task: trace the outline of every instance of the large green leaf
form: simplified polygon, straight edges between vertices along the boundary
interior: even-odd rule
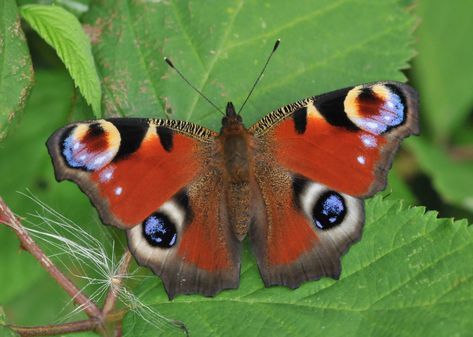
[[[75,16],[61,7],[57,6],[29,4],[21,7],[21,15],[42,38],[50,45],[54,48],[68,70],[75,83],[88,103],[92,106],[94,113],[97,117],[101,117],[101,88],[99,78],[95,66],[94,60],[92,56],[89,39],[83,30],[79,22]]]
[[[0,3],[0,142],[6,134],[8,125],[12,122],[18,112],[22,110],[31,88],[33,81],[33,71],[30,57],[24,34],[21,28],[17,6],[14,0],[5,0]]]
[[[27,103],[24,115],[16,130],[2,144],[0,150],[0,189],[0,194],[16,214],[31,220],[27,213],[41,212],[40,207],[24,196],[20,195],[17,191],[25,192],[27,188],[49,205],[82,225],[84,230],[98,237],[98,232],[102,226],[98,224],[96,213],[87,199],[74,184],[68,182],[60,184],[55,181],[51,162],[44,143],[52,132],[67,123],[74,89],[73,84],[66,72],[38,71],[36,77],[37,82]],[[70,305],[63,311],[62,309],[70,299],[65,293],[30,254],[20,248],[18,240],[10,229],[0,223],[0,303],[5,309],[9,323],[37,325],[55,322],[71,311]],[[40,242],[50,255],[56,255],[59,251]],[[65,259],[62,255],[60,261]]]
[[[473,68],[471,64],[473,57],[473,44],[469,43],[473,29],[473,21],[471,17],[471,3],[466,1],[447,2],[442,1],[420,0],[418,8],[418,12],[422,19],[418,32],[418,55],[415,60],[415,72],[416,82],[420,90],[421,101],[424,108],[422,112],[427,123],[432,129],[437,140],[444,140],[452,135],[458,126],[465,122],[473,107]]]
[[[399,70],[407,67],[407,62],[414,52],[410,48],[414,19],[395,1],[330,1],[326,0],[287,2],[235,1],[204,2],[199,1],[143,2],[121,0],[101,2],[93,5],[84,19],[93,39],[93,49],[103,81],[105,115],[164,117],[166,112],[171,118],[195,121],[210,128],[219,129],[221,117],[162,61],[163,56],[169,56],[175,65],[200,89],[221,108],[230,99],[239,107],[277,38],[281,38],[282,42],[265,75],[243,114],[246,124],[250,125],[266,113],[280,106],[302,98],[353,84],[384,79],[405,79]],[[274,320],[262,314],[254,316],[255,310],[245,313],[244,309],[262,297],[275,302],[296,301],[292,292],[278,288],[261,290],[261,282],[252,261],[245,257],[243,282],[249,279],[245,301],[224,301],[242,293],[229,291],[212,300],[197,298],[182,299],[190,310],[197,304],[191,315],[178,300],[172,304],[165,300],[162,288],[151,288],[144,299],[152,301],[156,309],[190,324],[196,336],[212,334],[230,335],[267,328],[290,333],[278,321],[285,315],[301,316],[296,332],[312,323],[310,317],[298,306],[279,306],[270,313],[277,316]],[[128,336],[150,336],[157,330],[131,313],[123,329]],[[256,323],[248,328],[245,319],[254,317]],[[340,297],[354,288],[348,288],[336,295]],[[197,320],[201,326],[201,331],[194,327]],[[249,295],[252,288],[258,292]],[[173,315],[182,310],[182,315]]]
[[[269,111],[304,97],[357,83],[385,79],[405,79],[398,69],[407,68],[407,61],[413,53],[409,46],[412,40],[413,18],[400,7],[397,1],[354,1],[311,0],[291,2],[281,0],[268,2],[258,1],[146,1],[108,0],[92,6],[85,18],[93,37],[94,51],[103,81],[105,115],[111,115],[164,117],[167,110],[171,118],[197,121],[205,126],[217,129],[220,125],[220,118],[217,112],[195,93],[163,62],[163,56],[169,56],[190,81],[223,108],[228,100],[232,100],[239,108],[277,38],[282,38],[282,43],[260,84],[243,113],[246,124],[252,123]]]
[[[398,202],[377,197],[367,203],[367,219],[362,240],[352,248],[342,261],[342,274],[339,282],[325,278],[319,281],[309,282],[295,290],[277,287],[264,288],[254,261],[246,250],[244,257],[239,290],[226,291],[213,299],[197,296],[180,296],[172,301],[168,300],[161,283],[156,280],[151,280],[143,284],[138,294],[143,302],[149,304],[166,316],[181,320],[186,324],[191,336],[356,336],[470,336],[473,329],[471,314],[473,307],[473,270],[470,263],[473,258],[473,226],[468,226],[466,221],[453,221],[446,219],[437,219],[434,212],[424,213],[423,207],[409,208]],[[147,337],[171,335],[171,330],[156,330],[145,321],[130,316],[125,321],[123,327],[126,337]],[[173,334],[180,335],[179,330],[175,329]]]

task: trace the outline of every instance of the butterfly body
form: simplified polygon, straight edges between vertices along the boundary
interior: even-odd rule
[[[232,103],[227,103],[226,114],[222,121],[222,127],[218,139],[221,144],[221,153],[216,154],[221,158],[224,169],[223,172],[223,180],[226,187],[224,188],[229,220],[234,234],[240,242],[246,236],[251,219],[251,214],[252,200],[255,196],[256,192],[254,186],[255,182],[254,155],[254,146],[253,137],[244,126],[241,116],[237,115],[235,111]]]
[[[218,133],[188,122],[172,120],[125,118],[73,123],[55,132],[47,143],[58,180],[71,179],[89,196],[104,223],[127,229],[129,248],[139,263],[152,269],[162,280],[170,298],[182,293],[197,293],[211,297],[223,289],[238,287],[239,281],[241,241],[248,236],[265,286],[284,285],[294,289],[305,281],[327,276],[338,279],[341,271],[340,258],[352,244],[360,239],[364,220],[363,199],[383,189],[386,183],[386,175],[400,141],[408,135],[418,133],[416,91],[402,83],[386,81],[352,87],[305,99],[275,110],[247,129],[230,102]]]

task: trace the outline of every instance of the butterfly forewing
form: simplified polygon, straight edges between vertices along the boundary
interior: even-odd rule
[[[409,135],[418,133],[417,104],[417,95],[411,87],[397,82],[378,82],[339,90],[300,101],[274,111],[252,126],[250,130],[255,136],[273,144],[273,153],[280,165],[290,170],[336,190],[356,197],[369,197],[385,187],[387,170],[391,167],[392,158],[398,147],[401,140]]]

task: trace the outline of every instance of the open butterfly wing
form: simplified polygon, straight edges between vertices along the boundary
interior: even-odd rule
[[[73,180],[89,197],[104,223],[127,229],[130,249],[140,264],[148,266],[161,277],[170,298],[181,293],[201,293],[205,295],[213,295],[223,289],[237,286],[239,277],[239,246],[230,234],[225,214],[226,209],[221,196],[221,173],[216,171],[209,175],[206,165],[211,162],[215,133],[197,125],[181,121],[128,118],[119,118],[75,123],[58,130],[48,139],[47,146],[52,159],[57,180]]]
[[[397,82],[379,82],[344,89],[300,101],[278,109],[257,122],[250,130],[255,136],[257,149],[256,172],[262,204],[258,206],[250,237],[262,277],[267,285],[284,285],[295,288],[305,281],[327,276],[338,278],[340,271],[340,257],[355,242],[360,238],[364,219],[363,198],[369,197],[385,187],[387,171],[391,165],[392,158],[402,139],[418,132],[417,107],[417,97],[415,91],[408,86]]]

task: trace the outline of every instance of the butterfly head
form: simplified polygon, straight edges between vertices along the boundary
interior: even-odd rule
[[[226,113],[225,115],[222,119],[222,127],[221,132],[222,134],[224,130],[227,132],[240,132],[244,128],[241,116],[240,115],[236,113],[234,106],[232,102],[228,102],[226,108]]]

